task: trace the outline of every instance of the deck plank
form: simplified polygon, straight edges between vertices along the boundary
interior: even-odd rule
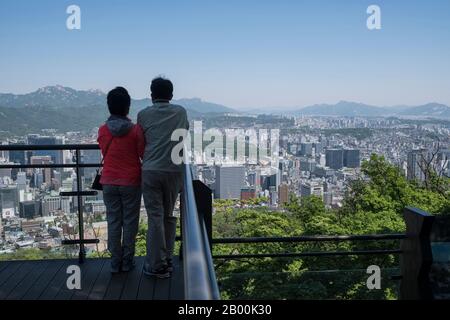
[[[13,263],[9,261],[1,261],[0,264],[0,273],[9,266],[9,264]]]
[[[153,300],[184,299],[183,284],[183,272],[182,265],[178,258],[174,259],[174,271],[171,279],[159,279],[143,275],[143,269],[145,257],[136,257],[136,266],[131,272],[111,275],[109,267],[109,259],[89,259],[83,264],[79,264],[77,259],[69,259],[29,261],[12,261],[0,263],[0,299],[19,300],[65,300],[70,299],[115,300],[119,299],[128,300]],[[70,290],[65,286],[69,276],[66,272],[68,265],[79,265],[81,269],[81,290]]]
[[[147,276],[144,274],[142,274],[138,291],[137,300],[152,300],[153,298],[154,291],[155,285],[155,277],[151,277]]]
[[[0,299],[5,299],[16,287],[33,269],[33,265],[34,266],[39,262],[31,261],[27,261],[23,263],[22,263],[18,269],[4,282],[0,288]]]
[[[121,296],[124,285],[125,282],[127,278],[127,274],[125,273],[117,273],[119,274],[115,274],[111,275],[111,277],[109,285],[104,297],[105,300],[119,300]]]
[[[95,282],[101,273],[101,272],[106,260],[104,259],[90,259],[80,266],[82,276],[81,279],[81,290],[72,290],[74,291],[71,299],[76,300],[84,300],[88,298],[91,291]]]
[[[99,275],[95,281],[95,282],[88,297],[89,300],[102,300],[104,297],[110,282],[111,277],[109,261],[105,259],[105,261],[103,265]]]
[[[44,273],[36,280],[28,291],[21,299],[24,300],[35,300],[39,298],[39,297],[46,289],[62,267],[65,261],[59,260],[49,260],[49,264],[46,268]]]
[[[141,279],[144,273],[142,273],[145,260],[145,257],[136,257],[136,265],[134,269],[128,273],[126,281],[122,292],[121,299],[124,300],[136,300]]]
[[[177,256],[174,260],[174,271],[173,275],[171,279],[170,288],[169,298],[172,300],[183,300],[184,298],[184,286],[183,263]]]
[[[37,262],[33,267],[33,268],[14,289],[10,293],[6,298],[8,300],[18,300],[22,298],[46,270],[46,269],[51,262],[43,260]]]
[[[69,260],[64,260],[62,265],[56,274],[47,287],[38,298],[40,300],[60,300],[60,297],[57,296],[61,288],[66,286],[66,283],[68,275],[66,272],[68,265],[77,265],[79,261],[71,259],[67,259]]]
[[[24,262],[22,261],[12,261],[0,274],[0,289],[3,285],[3,283],[5,283],[16,271]]]

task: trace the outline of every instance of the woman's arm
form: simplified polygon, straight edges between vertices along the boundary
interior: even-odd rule
[[[142,128],[138,123],[136,126],[136,139],[138,155],[139,155],[140,159],[143,159],[145,148],[146,143],[144,134]]]

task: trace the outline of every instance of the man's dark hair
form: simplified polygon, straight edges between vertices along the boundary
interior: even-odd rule
[[[173,96],[173,85],[171,81],[167,79],[165,79],[161,77],[156,77],[158,78],[153,79],[151,85],[151,92],[152,100],[159,100],[157,99],[166,100],[171,100]]]
[[[128,116],[130,108],[131,100],[130,96],[125,88],[121,87],[117,87],[110,91],[107,96],[107,102],[109,111],[111,115],[124,116]]]

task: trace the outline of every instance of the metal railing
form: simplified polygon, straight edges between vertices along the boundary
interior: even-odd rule
[[[17,169],[56,168],[70,168],[75,169],[77,180],[77,190],[70,192],[61,192],[59,196],[72,196],[77,197],[78,229],[79,234],[78,239],[70,240],[63,240],[61,244],[68,245],[79,244],[79,262],[83,264],[86,254],[84,244],[94,244],[99,243],[99,239],[84,239],[84,228],[83,205],[82,197],[87,196],[92,196],[97,195],[97,191],[89,190],[83,191],[81,176],[81,168],[97,168],[100,166],[98,163],[94,164],[84,163],[81,162],[81,150],[98,150],[99,146],[95,144],[68,144],[66,145],[0,145],[0,151],[75,151],[74,158],[74,163],[70,164],[4,164],[0,165],[0,169]]]
[[[432,295],[429,278],[429,274],[432,262],[430,235],[434,217],[419,209],[408,207],[404,209],[404,217],[406,225],[406,234],[393,234],[330,236],[269,237],[247,238],[212,238],[212,191],[200,181],[193,179],[190,165],[185,160],[184,169],[184,189],[180,197],[181,223],[182,236],[176,238],[182,241],[182,249],[179,256],[183,257],[185,289],[185,299],[220,299],[220,295],[213,262],[213,258],[218,259],[226,259],[294,257],[366,255],[382,255],[399,254],[401,274],[396,279],[401,280],[400,291],[400,299],[430,299]],[[212,244],[250,243],[284,243],[363,241],[385,241],[388,240],[401,240],[399,249],[374,250],[336,251],[267,253],[218,255],[212,256]],[[87,144],[81,145],[0,145],[0,151],[67,150],[75,150],[75,164],[8,164],[0,165],[0,169],[5,168],[75,168],[77,175],[77,191],[60,194],[66,196],[76,196],[78,205],[79,233],[79,239],[62,241],[66,244],[80,244],[79,258],[81,263],[85,257],[84,244],[91,243],[98,243],[99,239],[84,239],[82,200],[83,196],[96,194],[96,191],[82,191],[80,168],[86,168],[99,167],[99,164],[81,163],[81,150],[99,150],[98,144]]]
[[[202,192],[198,189],[194,189],[191,168],[188,164],[184,164],[184,188],[181,199],[182,235],[182,255],[184,263],[185,298],[189,300],[215,300],[220,299],[220,295],[218,286],[211,252],[210,242],[204,216],[210,213],[198,211],[197,204],[212,204],[212,195],[205,186],[206,193]]]
[[[236,238],[217,238],[211,239],[211,243],[218,244],[261,243],[295,243],[318,242],[338,242],[359,241],[357,242],[400,240],[400,246],[396,249],[376,249],[344,251],[292,252],[243,254],[213,255],[213,259],[237,260],[241,259],[262,258],[324,257],[329,256],[351,256],[374,255],[386,255],[397,254],[400,258],[400,268],[401,274],[392,277],[391,280],[400,280],[400,299],[413,300],[425,300],[432,299],[433,297],[429,275],[432,263],[433,262],[430,237],[433,223],[435,217],[419,209],[411,207],[406,207],[403,214],[406,226],[406,233],[365,235],[341,235],[337,236],[321,235],[290,237],[258,237]],[[207,219],[204,221],[211,221],[211,219]]]
[[[204,204],[209,202],[210,207],[213,199],[203,192],[210,190],[203,184],[203,189],[199,188],[199,181],[193,183],[190,166],[186,164],[184,172],[184,188],[180,198],[182,217],[182,237],[176,240],[182,240],[185,290],[185,298],[191,300],[198,300],[221,299],[218,287],[211,253],[210,242],[211,230],[206,226],[204,217],[208,213],[198,212],[197,207],[203,208]],[[84,239],[84,223],[82,197],[96,195],[98,191],[82,190],[81,168],[97,168],[101,165],[97,163],[82,163],[81,150],[99,150],[99,146],[95,144],[69,144],[67,145],[0,145],[0,151],[61,151],[68,150],[75,151],[74,164],[1,164],[0,169],[55,168],[74,168],[77,176],[77,190],[73,192],[61,192],[60,196],[76,196],[78,208],[79,239],[71,240],[63,240],[62,244],[79,244],[79,258],[80,264],[85,260],[85,254],[84,244],[98,243],[99,239]],[[198,205],[199,200],[203,205]]]

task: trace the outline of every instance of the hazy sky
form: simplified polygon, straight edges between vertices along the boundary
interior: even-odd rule
[[[348,100],[378,105],[417,104],[436,101],[450,105],[450,0],[417,1],[409,0],[382,1],[378,0],[309,0],[228,0],[180,1],[56,0],[50,1],[0,0],[0,92],[26,93],[43,86],[59,84],[79,89],[97,88],[106,91],[116,85],[126,86],[134,98],[147,97],[151,78],[162,73],[174,81],[176,98],[195,97],[235,107],[302,106],[317,103],[334,103],[340,100]],[[71,3],[81,7],[81,30],[70,31],[66,28],[67,8]],[[367,7],[372,4],[380,5],[382,29],[371,31],[366,28]]]

